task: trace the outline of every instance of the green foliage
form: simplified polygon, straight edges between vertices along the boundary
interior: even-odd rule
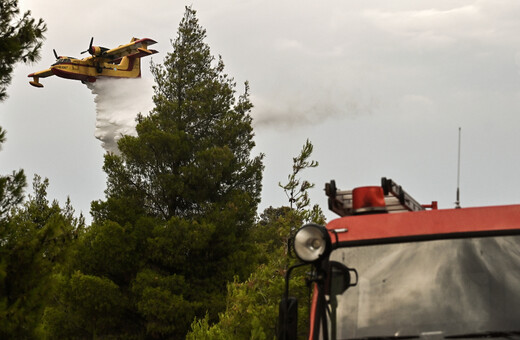
[[[314,184],[302,179],[298,177],[302,171],[308,168],[316,168],[319,164],[317,161],[309,160],[313,150],[313,144],[307,139],[299,155],[293,158],[293,162],[292,173],[288,175],[288,183],[283,186],[280,182],[279,185],[284,191],[289,199],[290,207],[295,209],[302,214],[304,221],[309,222],[319,223],[323,224],[325,219],[322,211],[318,205],[315,205],[309,209],[310,201],[308,194],[308,190],[313,188]]]
[[[41,180],[40,176],[35,176],[33,185],[34,193],[22,207],[14,207],[9,218],[0,222],[0,338],[40,338],[41,334],[39,327],[44,308],[52,294],[56,282],[54,274],[58,271],[67,258],[68,250],[76,232],[83,227],[82,220],[74,218],[70,205],[62,209],[56,202],[49,204],[46,191],[48,184],[48,180]]]
[[[143,218],[134,225],[122,226],[115,222],[109,221],[99,224],[94,223],[80,235],[75,245],[68,267],[60,277],[59,287],[53,296],[52,303],[45,309],[44,326],[45,334],[49,339],[60,338],[69,339],[88,338],[113,338],[138,339],[143,337],[143,321],[137,313],[135,297],[132,293],[131,286],[132,281],[143,262],[141,256],[149,234],[144,226],[148,226],[149,220]],[[78,291],[84,292],[78,295]]]
[[[317,161],[309,161],[313,148],[312,144],[307,140],[299,156],[293,158],[293,172],[288,176],[289,180],[288,184],[280,185],[288,196],[291,207],[267,208],[262,214],[251,234],[260,255],[257,259],[260,264],[247,280],[241,282],[237,277],[233,283],[228,284],[227,304],[225,312],[220,313],[218,322],[213,324],[208,316],[195,320],[192,324],[187,339],[238,339],[274,339],[277,335],[278,310],[280,301],[285,289],[285,275],[288,268],[297,262],[288,255],[288,245],[292,234],[303,222],[310,221],[317,223],[325,223],[324,216],[318,205],[309,208],[310,202],[307,191],[315,185],[297,177],[302,170],[318,166]],[[298,337],[306,338],[309,325],[309,300],[310,292],[306,282],[306,276],[301,269],[297,269],[291,274],[290,289],[290,295],[298,298]]]
[[[25,187],[26,183],[26,178],[22,169],[18,171],[13,171],[12,175],[4,176],[0,176],[0,222],[5,220],[9,218],[10,213],[14,207],[18,206],[23,200],[23,191]]]
[[[175,274],[169,275],[162,275],[150,269],[145,269],[139,273],[133,283],[132,290],[138,300],[137,307],[139,314],[142,315],[146,323],[146,333],[155,338],[170,337],[177,338],[181,338],[186,334],[188,325],[193,319],[195,315],[195,310],[200,306],[196,303],[187,300],[183,297],[188,291],[184,276]]]
[[[85,273],[95,275],[104,276],[119,284],[128,283],[135,274],[135,266],[140,263],[139,255],[136,251],[138,241],[135,234],[119,225],[117,222],[107,221],[101,225],[93,224],[84,235],[80,238],[79,249],[76,258],[77,266]]]
[[[0,223],[6,222],[12,209],[18,206],[23,200],[23,191],[26,185],[26,178],[22,169],[18,171],[13,171],[12,175],[4,176],[0,176]],[[1,149],[1,144],[5,142],[6,132],[0,126],[0,151]]]
[[[236,278],[233,283],[228,284],[227,304],[225,312],[219,314],[219,323],[212,324],[208,316],[194,321],[187,339],[275,339],[277,332],[278,308],[284,289],[286,271],[289,265],[294,264],[295,260],[288,257],[287,250],[287,242],[291,229],[302,223],[302,216],[294,210],[287,207],[275,208],[270,207],[264,211],[254,231],[260,249],[263,256],[260,264],[247,280],[241,281]],[[309,293],[304,276],[296,271],[291,280],[291,295],[299,298],[299,333],[303,336],[307,333],[309,308],[308,299]]]
[[[292,173],[288,175],[288,183],[283,186],[280,182],[279,185],[285,192],[289,200],[290,206],[292,209],[294,204],[296,210],[301,211],[310,204],[310,200],[308,196],[307,190],[312,188],[315,186],[308,181],[297,178],[298,174],[304,169],[317,167],[319,163],[313,160],[309,161],[308,160],[312,153],[313,149],[312,143],[307,139],[299,155],[293,158],[293,169]]]
[[[127,338],[132,339],[136,334],[130,333],[135,329],[129,324],[121,324],[126,317],[125,312],[129,304],[128,300],[115,283],[107,278],[88,275],[77,271],[69,277],[61,277],[58,287],[60,294],[56,295],[57,303],[45,310],[44,321],[46,337],[50,339],[92,339],[101,338],[106,339],[117,338],[126,332]]]
[[[35,62],[39,57],[39,53],[46,29],[46,26],[42,19],[36,20],[31,17],[30,11],[25,12],[21,17],[17,0],[0,0],[0,101],[2,101],[7,97],[6,90],[11,81],[11,76],[14,66],[18,62]]]

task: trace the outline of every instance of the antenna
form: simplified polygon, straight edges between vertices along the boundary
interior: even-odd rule
[[[461,141],[461,127],[459,127],[458,136],[458,155],[457,174],[457,187],[456,196],[455,209],[459,209],[461,208],[460,203],[460,171]]]

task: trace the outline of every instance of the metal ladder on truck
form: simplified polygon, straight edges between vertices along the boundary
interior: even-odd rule
[[[333,180],[325,185],[325,191],[328,198],[328,203],[329,209],[341,217],[346,216],[356,215],[364,213],[395,213],[413,211],[420,211],[429,208],[434,210],[437,209],[437,202],[435,201],[428,205],[422,205],[401,188],[402,187],[390,179],[383,177],[381,180],[381,187],[363,187],[350,190],[338,190],[335,181]],[[368,208],[362,208],[356,207],[355,201],[356,189],[367,189],[371,191],[381,192],[384,196],[384,204],[382,198],[376,206],[372,206]]]

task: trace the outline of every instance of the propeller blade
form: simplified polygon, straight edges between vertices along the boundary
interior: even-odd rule
[[[92,37],[89,44],[89,48],[88,50],[92,55],[93,53],[92,49],[93,41],[94,37]]]
[[[53,49],[54,55],[56,59],[59,59],[59,57],[55,49]]]
[[[81,52],[81,54],[87,53],[88,52],[92,54],[91,49],[92,49],[93,41],[94,37],[92,37],[89,44],[89,48],[86,50]]]

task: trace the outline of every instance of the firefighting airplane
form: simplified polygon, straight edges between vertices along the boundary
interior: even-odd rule
[[[34,79],[29,82],[32,86],[39,87],[44,87],[38,79],[55,75],[62,78],[79,80],[84,83],[89,82],[95,82],[97,78],[102,77],[129,78],[135,78],[140,77],[141,73],[140,66],[140,58],[157,53],[157,50],[148,49],[148,46],[157,43],[153,40],[148,38],[141,39],[133,38],[130,43],[111,49],[97,46],[93,46],[93,39],[92,37],[88,49],[80,54],[88,52],[91,56],[81,59],[64,56],[58,56],[54,49],[54,54],[57,60],[49,69],[29,74],[28,76]]]

